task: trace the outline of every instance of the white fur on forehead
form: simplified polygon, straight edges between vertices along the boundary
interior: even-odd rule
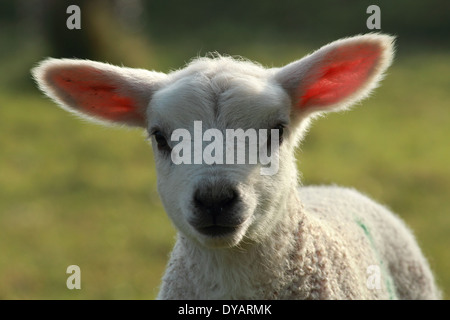
[[[226,128],[241,127],[263,128],[271,125],[284,115],[283,120],[288,121],[288,97],[282,88],[270,79],[271,72],[256,63],[247,60],[221,56],[196,58],[184,68],[170,74],[170,84],[155,94],[151,103],[149,118],[151,122],[159,121],[158,115],[175,127],[191,126],[193,121],[200,120],[208,127],[213,126]]]

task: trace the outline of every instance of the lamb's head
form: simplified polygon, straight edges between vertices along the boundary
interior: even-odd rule
[[[152,142],[158,177],[158,190],[166,211],[180,232],[200,244],[212,247],[230,247],[259,240],[270,233],[280,220],[284,219],[297,183],[297,176],[294,149],[303,136],[311,116],[326,111],[341,110],[367,96],[380,80],[392,57],[392,38],[384,35],[365,35],[337,41],[323,47],[309,56],[281,68],[267,69],[250,62],[220,56],[196,59],[184,69],[167,74],[138,69],[119,67],[92,61],[60,59],[47,59],[34,69],[33,74],[41,89],[64,108],[91,120],[146,128]]]

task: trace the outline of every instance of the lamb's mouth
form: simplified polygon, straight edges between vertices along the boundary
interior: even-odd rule
[[[236,232],[239,228],[239,226],[230,226],[214,225],[210,225],[208,226],[204,226],[198,227],[196,228],[198,232],[204,235],[211,237],[216,237],[227,236],[232,234]]]

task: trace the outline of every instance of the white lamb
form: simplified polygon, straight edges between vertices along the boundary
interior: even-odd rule
[[[311,118],[324,112],[342,110],[366,97],[377,86],[393,57],[393,38],[385,35],[369,34],[332,42],[304,58],[281,68],[267,69],[248,61],[218,56],[195,59],[183,69],[166,74],[139,69],[124,68],[86,60],[50,59],[44,61],[32,71],[40,89],[65,109],[95,121],[143,127],[152,138],[158,178],[158,190],[166,211],[178,230],[177,240],[164,276],[158,298],[165,299],[432,299],[440,297],[428,264],[411,233],[399,218],[382,206],[354,190],[337,187],[299,187],[294,150],[304,136]],[[194,121],[202,121],[203,130],[212,129],[223,133],[228,129],[270,129],[279,136],[279,148],[272,151],[279,155],[280,163],[276,174],[261,175],[262,163],[226,164],[174,164],[172,152],[177,142],[171,134],[181,127],[194,136]],[[258,148],[270,148],[264,142]]]

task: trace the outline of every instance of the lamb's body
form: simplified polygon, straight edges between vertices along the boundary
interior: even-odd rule
[[[197,59],[181,70],[168,74],[118,67],[91,61],[49,59],[35,69],[34,74],[42,90],[66,109],[91,119],[143,127],[151,135],[158,178],[158,190],[167,213],[179,232],[163,281],[159,297],[165,299],[225,298],[260,299],[345,299],[438,298],[439,294],[428,266],[412,235],[398,218],[383,207],[355,191],[334,187],[305,187],[298,190],[298,177],[294,150],[304,136],[312,116],[323,112],[341,110],[364,98],[377,86],[393,56],[393,39],[388,36],[371,34],[336,41],[301,59],[281,68],[266,69],[251,62],[224,57]],[[261,158],[261,153],[233,145],[224,145],[223,133],[235,129],[270,130],[271,139],[258,140],[258,150],[269,150],[276,162],[275,171],[267,175],[267,163],[225,163],[200,161],[195,164],[174,162],[173,156],[181,158],[171,137],[177,129],[188,133],[190,142],[200,120],[205,131],[215,135],[198,144],[193,157],[204,155],[203,143],[214,140],[207,148],[216,150],[244,150],[244,158]],[[190,159],[192,152],[190,147],[181,153]]]
[[[294,205],[288,219],[282,222],[263,243],[248,243],[231,250],[206,249],[179,235],[159,294],[160,299],[330,299],[436,299],[440,295],[434,283],[432,274],[414,238],[402,221],[384,207],[354,190],[330,186],[302,187],[298,189],[298,199],[292,198]]]

